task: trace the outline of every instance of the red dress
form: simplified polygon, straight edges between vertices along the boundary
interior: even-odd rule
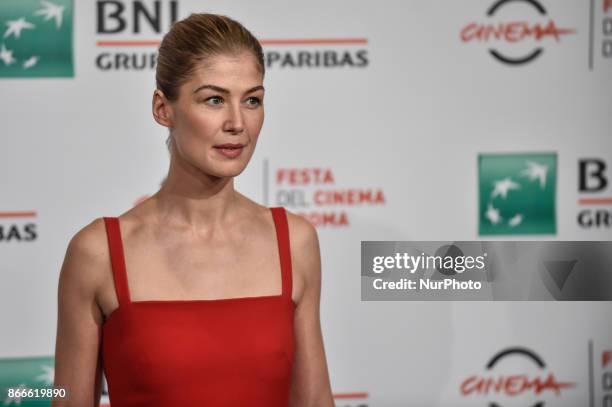
[[[294,355],[294,333],[293,328],[294,306],[292,299],[292,272],[288,228],[285,210],[280,208],[270,208],[274,219],[281,269],[282,291],[280,295],[203,300],[159,300],[131,301],[128,284],[118,218],[104,217],[119,308],[111,313],[102,326],[102,350],[103,366],[108,385],[111,407],[201,406],[212,407],[228,406],[237,407],[287,407]]]

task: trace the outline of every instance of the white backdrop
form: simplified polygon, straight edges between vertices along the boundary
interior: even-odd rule
[[[612,37],[606,27],[612,8],[605,0],[540,0],[546,16],[525,0],[504,3],[491,18],[486,15],[492,0],[440,1],[315,1],[295,3],[268,0],[259,2],[230,0],[223,2],[161,1],[162,32],[156,33],[143,20],[141,33],[134,33],[132,23],[116,35],[97,32],[98,1],[73,3],[74,78],[3,78],[0,60],[1,166],[0,224],[5,232],[0,244],[0,357],[52,356],[55,346],[57,278],[70,236],[96,217],[119,215],[144,195],[155,193],[167,171],[166,130],[153,121],[150,110],[155,69],[103,69],[95,63],[98,55],[155,54],[155,46],[103,46],[98,42],[159,40],[168,27],[170,6],[174,3],[180,18],[202,11],[226,14],[246,25],[263,43],[267,57],[298,61],[300,54],[354,62],[332,66],[271,63],[266,74],[266,117],[256,152],[247,170],[236,180],[238,190],[268,206],[284,205],[292,211],[347,224],[318,223],[323,265],[321,318],[330,373],[337,406],[486,406],[491,400],[505,406],[531,405],[542,399],[549,406],[612,406],[605,403],[604,375],[612,370],[612,364],[603,364],[604,351],[612,349],[612,308],[610,302],[430,302],[362,302],[360,298],[360,240],[472,240],[499,237],[478,236],[478,154],[556,152],[556,234],[499,236],[503,239],[611,240],[612,224],[585,228],[575,220],[581,209],[612,211],[610,203],[593,206],[580,205],[579,199],[612,197],[612,60],[605,51]],[[559,392],[527,390],[514,397],[503,393],[461,394],[461,383],[471,375],[490,376],[484,366],[497,352],[514,347],[529,348],[546,362],[545,371],[514,358],[493,374],[527,374],[576,384]],[[518,21],[546,25],[551,21],[572,33],[513,42],[503,39],[461,41],[460,33],[468,23],[498,24]],[[588,195],[578,190],[578,160],[595,157],[607,163],[608,188]],[[316,204],[315,191],[342,190],[367,190],[384,198],[374,203]],[[277,179],[279,172],[306,169],[330,170],[333,182],[321,183],[298,177]],[[502,63],[488,52],[491,47],[516,58],[537,47],[544,50],[534,61],[516,66]],[[7,239],[8,230],[35,223],[36,239]],[[288,191],[305,200],[307,207],[281,200]],[[126,7],[125,18],[130,22],[134,1],[118,1]],[[9,214],[15,211],[34,211],[36,215],[23,218]],[[19,2],[5,0],[0,10]],[[0,15],[1,30],[5,30],[5,16]]]

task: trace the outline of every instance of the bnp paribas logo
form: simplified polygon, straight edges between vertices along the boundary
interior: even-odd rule
[[[72,0],[0,0],[0,77],[10,78],[27,77],[73,77],[72,18],[73,11]]]
[[[478,161],[479,183],[479,235],[545,234],[556,234],[556,224],[555,200],[556,192],[556,153],[531,153],[529,154],[480,154]]]

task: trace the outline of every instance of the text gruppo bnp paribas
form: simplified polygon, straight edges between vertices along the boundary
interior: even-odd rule
[[[480,256],[446,256],[421,254],[416,256],[405,253],[397,253],[393,256],[374,256],[372,262],[372,272],[378,274],[388,271],[413,275],[418,271],[427,270],[441,270],[450,271],[450,274],[461,274],[467,271],[477,270],[482,271],[485,267],[484,259],[488,255],[485,253]],[[459,281],[453,278],[437,279],[432,279],[419,277],[415,279],[407,278],[394,279],[393,281],[386,281],[382,278],[373,279],[373,288],[377,290],[479,290],[483,287],[480,281],[469,280]]]

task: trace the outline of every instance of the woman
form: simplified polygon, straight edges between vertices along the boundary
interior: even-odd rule
[[[55,401],[53,406],[86,406],[99,404],[101,373],[105,372],[112,407],[135,406],[333,406],[319,318],[321,276],[318,241],[315,229],[305,220],[280,208],[265,208],[235,191],[233,179],[244,170],[253,153],[264,118],[264,64],[261,46],[247,29],[227,17],[208,14],[194,14],[173,26],[160,45],[152,107],[154,120],[169,129],[170,169],[160,191],[117,218],[98,218],[78,232],[70,241],[59,279],[55,385],[68,389],[68,401]]]

